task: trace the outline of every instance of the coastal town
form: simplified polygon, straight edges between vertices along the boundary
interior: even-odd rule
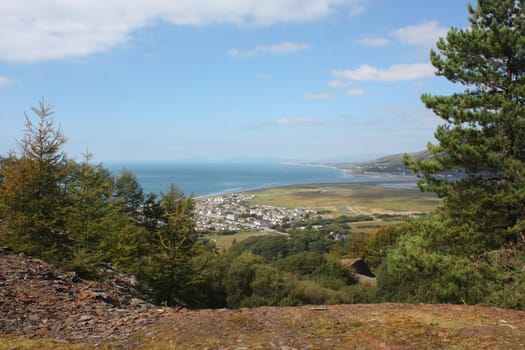
[[[292,223],[306,219],[308,216],[318,213],[312,209],[287,208],[264,205],[254,205],[249,202],[256,197],[255,195],[243,193],[234,193],[210,197],[201,198],[196,202],[197,225],[197,231],[229,231],[252,230],[268,230],[277,225],[288,223]]]

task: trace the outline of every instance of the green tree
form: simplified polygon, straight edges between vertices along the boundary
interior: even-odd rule
[[[224,284],[227,295],[227,305],[231,308],[238,308],[246,305],[242,303],[254,293],[252,284],[255,279],[257,267],[264,263],[264,258],[263,258],[248,251],[243,253],[234,259],[230,266],[224,279]]]
[[[275,264],[280,270],[287,272],[293,273],[301,277],[306,276],[310,276],[314,274],[321,266],[325,264],[326,260],[323,253],[315,252],[304,251],[299,253],[291,255],[283,259],[278,260]]]
[[[254,277],[250,284],[252,292],[250,296],[241,302],[241,307],[256,307],[268,305],[273,306],[284,304],[290,291],[290,287],[288,282],[278,270],[269,264],[262,264],[257,266],[256,265]]]
[[[91,154],[86,154],[83,163],[75,164],[72,169],[67,188],[68,198],[65,220],[66,228],[72,243],[70,268],[86,276],[94,277],[97,268],[102,263],[112,262],[127,248],[117,245],[123,235],[128,236],[134,231],[131,216],[123,209],[124,203],[113,197],[114,187],[114,178],[109,171],[100,164],[90,164]]]
[[[238,243],[230,248],[230,252],[234,254],[240,255],[242,252],[249,251],[256,255],[264,258],[269,261],[284,257],[288,255],[287,245],[288,237],[281,235],[266,235],[264,236],[255,236],[247,239],[240,243]]]
[[[446,122],[436,130],[435,136],[440,144],[428,146],[433,158],[419,161],[405,158],[406,165],[423,176],[420,185],[423,190],[435,192],[444,199],[444,210],[459,221],[475,223],[478,229],[486,234],[484,238],[487,247],[496,247],[510,243],[524,242],[525,212],[525,21],[523,0],[479,0],[476,8],[468,6],[471,26],[467,29],[452,28],[445,37],[436,42],[439,52],[431,51],[431,60],[437,74],[463,87],[464,91],[445,96],[422,95],[422,101]],[[460,177],[452,180],[446,176],[455,171]]]
[[[482,276],[476,266],[466,257],[447,254],[433,250],[433,240],[426,235],[402,235],[398,246],[389,253],[385,261],[380,267],[377,293],[382,300],[416,303],[422,302],[429,303],[468,303],[472,304],[481,302],[484,287]]]
[[[525,309],[525,284],[524,273],[525,255],[514,249],[502,249],[487,251],[483,245],[477,244],[483,234],[478,232],[470,224],[458,225],[456,220],[443,214],[439,214],[413,221],[408,233],[399,237],[395,246],[391,248],[379,268],[378,275],[377,296],[381,301],[486,304],[521,309]]]
[[[124,225],[125,229],[118,231],[116,239],[115,254],[113,260],[118,268],[134,273],[141,270],[144,257],[148,255],[155,240],[155,233],[162,216],[162,211],[154,193],[147,195],[146,196],[136,177],[133,173],[123,168],[121,175],[116,178],[113,188],[113,196],[112,207],[119,209],[121,213],[131,221],[134,225]]]
[[[432,157],[425,160],[415,160],[405,157],[405,163],[423,177],[419,185],[423,190],[436,192],[444,201],[437,214],[411,222],[411,228],[397,239],[380,266],[377,293],[381,300],[421,302],[482,303],[505,307],[525,308],[525,297],[517,291],[524,291],[523,268],[525,261],[525,105],[525,21],[523,0],[479,0],[476,9],[469,5],[471,28],[460,30],[453,28],[437,44],[440,53],[431,51],[431,60],[439,75],[462,86],[464,90],[448,96],[422,95],[423,103],[445,121],[434,134],[439,144],[428,146]]]
[[[171,185],[170,190],[161,196],[160,207],[163,211],[162,219],[155,231],[149,254],[143,258],[144,265],[138,276],[145,282],[154,302],[159,303],[165,302],[169,305],[187,304],[191,305],[192,301],[191,288],[193,284],[198,283],[197,278],[192,269],[192,258],[203,252],[204,248],[195,230],[195,224],[194,201],[192,197],[186,197],[175,185]]]
[[[3,222],[2,233],[2,240],[16,250],[47,259],[48,261],[57,263],[64,259],[64,247],[70,243],[64,227],[64,216],[65,198],[67,177],[69,173],[69,163],[62,149],[66,140],[59,128],[55,127],[53,120],[53,107],[42,100],[37,108],[33,107],[32,111],[36,117],[36,122],[26,113],[25,135],[22,140],[17,142],[18,152],[3,160],[1,168],[0,197],[0,216]]]
[[[203,254],[200,254],[192,259],[192,269],[195,274],[194,282],[191,287],[191,292],[193,297],[192,304],[197,307],[206,308],[223,308],[227,306],[226,301],[227,294],[224,284],[224,280],[233,259],[233,255],[229,254],[218,254],[213,251],[210,251]]]
[[[416,231],[414,225],[408,222],[397,225],[389,225],[381,227],[376,233],[368,237],[364,242],[362,250],[364,254],[364,258],[371,269],[374,270],[378,267],[385,258],[389,250],[395,247],[396,242],[400,236],[407,234],[412,234]]]
[[[145,194],[136,177],[130,170],[123,169],[119,177],[116,179],[115,184],[114,194],[117,199],[122,202],[124,211],[132,217],[134,218],[137,223],[143,223],[144,219],[144,210]]]

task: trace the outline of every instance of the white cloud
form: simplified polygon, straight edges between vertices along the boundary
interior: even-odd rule
[[[271,75],[266,73],[261,73],[257,75],[257,78],[261,80],[267,80],[271,78]]]
[[[0,87],[3,86],[9,85],[15,83],[9,78],[4,76],[0,76]]]
[[[335,77],[341,78],[345,78],[349,80],[366,81],[400,81],[413,80],[430,77],[434,76],[435,69],[430,63],[415,63],[413,64],[395,64],[386,69],[381,69],[367,65],[361,65],[358,69],[352,70],[336,70],[332,72]]]
[[[346,94],[349,96],[360,96],[365,94],[366,90],[363,88],[354,88],[346,91]]]
[[[284,118],[278,119],[272,122],[272,124],[281,126],[298,125],[310,124],[314,124],[316,122],[311,118],[303,118],[299,117],[301,118]]]
[[[303,43],[287,42],[283,42],[278,44],[272,45],[259,45],[252,49],[244,51],[237,49],[232,49],[229,51],[229,55],[235,57],[247,57],[263,55],[274,55],[291,53],[308,49],[311,46]]]
[[[351,84],[347,82],[344,82],[340,80],[335,79],[337,80],[332,80],[326,84],[332,88],[342,88],[349,87]]]
[[[357,40],[357,43],[364,46],[373,47],[379,47],[384,46],[389,44],[389,40],[387,38],[379,37],[372,37],[368,38],[364,38]]]
[[[324,92],[320,93],[308,93],[303,95],[303,99],[310,100],[322,100],[331,99],[335,97],[335,94],[330,92]]]
[[[83,56],[108,50],[129,41],[134,30],[163,21],[176,25],[206,25],[220,23],[239,25],[268,25],[279,23],[318,20],[342,9],[347,9],[349,14],[361,10],[365,0],[317,0],[313,1],[295,0],[153,0],[23,0],[9,1],[0,1],[0,27],[2,31],[0,38],[0,60],[30,62]]]
[[[448,31],[448,28],[440,27],[438,21],[434,20],[432,21],[428,21],[417,25],[402,27],[390,33],[390,35],[394,37],[404,44],[419,46],[430,47],[434,46],[439,37],[445,37]]]
[[[352,6],[349,7],[348,15],[351,17],[354,17],[364,13],[366,9],[364,5],[363,6],[363,1],[353,1]]]
[[[319,121],[309,117],[285,117],[277,119],[271,120],[258,123],[251,126],[257,129],[276,128],[288,127],[297,126],[312,126],[322,124]]]
[[[436,19],[431,21],[427,21],[416,25],[406,26],[392,31],[388,34],[401,43],[407,45],[420,46],[427,48],[434,46],[439,37],[445,37],[449,28],[441,27]],[[381,47],[389,44],[391,42],[388,38],[379,36],[363,37],[355,42],[361,45],[371,47]]]

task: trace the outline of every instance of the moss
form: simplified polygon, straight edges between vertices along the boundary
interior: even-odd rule
[[[68,350],[95,349],[93,345],[83,343],[73,344],[66,343],[50,339],[27,339],[20,337],[8,336],[0,335],[0,350],[28,350],[32,349],[47,350]],[[106,343],[100,345],[97,349],[107,350],[112,349],[116,349],[120,348],[116,344]]]

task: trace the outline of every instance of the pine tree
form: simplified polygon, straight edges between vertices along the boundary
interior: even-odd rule
[[[410,232],[400,237],[389,251],[380,268],[377,290],[381,300],[412,302],[479,303],[521,309],[525,308],[524,290],[525,238],[525,19],[523,0],[478,0],[477,8],[469,7],[471,25],[469,29],[451,29],[445,38],[437,42],[439,53],[431,51],[431,60],[439,75],[461,86],[462,91],[446,96],[422,95],[423,103],[445,121],[434,134],[439,144],[429,146],[432,158],[416,161],[405,156],[405,163],[423,176],[419,186],[424,190],[433,191],[443,198],[443,205],[438,213],[412,222]]]
[[[197,277],[192,269],[191,259],[204,251],[204,247],[195,230],[195,224],[194,201],[192,197],[186,197],[175,185],[171,185],[170,190],[163,195],[159,203],[163,213],[155,230],[149,254],[144,259],[144,264],[141,271],[138,272],[139,276],[150,290],[152,300],[158,303],[166,302],[168,305],[187,304],[193,303],[193,299],[190,293],[192,284]]]
[[[134,218],[137,223],[142,223],[144,220],[144,216],[143,209],[144,211],[145,194],[136,177],[130,170],[123,169],[120,176],[116,179],[115,186],[115,197],[122,202],[124,211]]]
[[[117,246],[123,250],[130,248],[125,245],[119,246],[120,238],[124,235],[129,235],[135,231],[131,216],[125,211],[123,202],[113,196],[114,178],[109,171],[100,164],[90,164],[91,154],[86,154],[83,162],[75,165],[72,170],[68,184],[68,203],[65,220],[68,234],[72,242],[69,267],[85,276],[94,277],[97,268],[103,263],[112,262],[121,252],[116,250]]]
[[[463,91],[447,96],[422,95],[422,99],[426,106],[445,121],[438,128],[435,135],[440,144],[428,146],[433,158],[419,161],[406,158],[405,162],[414,171],[423,175],[419,185],[423,190],[435,192],[444,199],[444,211],[459,221],[472,223],[480,231],[485,233],[486,247],[493,247],[524,242],[525,216],[525,11],[524,0],[479,0],[476,8],[468,6],[471,26],[467,29],[451,28],[445,39],[440,38],[437,45],[439,52],[431,51],[431,62],[437,70],[437,74],[462,87]],[[451,180],[450,174],[457,174]]]
[[[3,160],[1,168],[0,197],[0,210],[3,223],[2,232],[2,240],[16,251],[23,251],[27,253],[46,258],[53,263],[63,259],[63,247],[68,244],[68,238],[64,228],[65,183],[67,179],[69,163],[62,149],[66,141],[59,128],[55,127],[52,117],[53,113],[53,107],[42,100],[37,108],[31,108],[37,119],[37,123],[33,122],[32,118],[25,113],[26,127],[24,138],[18,142],[18,152]]]

